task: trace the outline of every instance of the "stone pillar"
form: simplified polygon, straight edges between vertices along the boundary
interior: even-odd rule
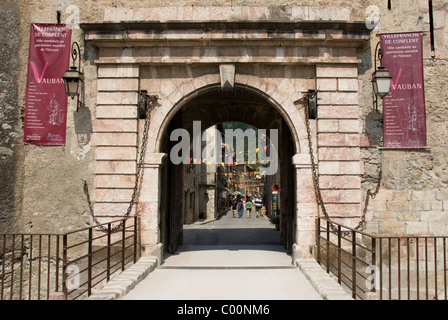
[[[96,216],[101,223],[114,220],[126,213],[130,203],[136,178],[137,144],[137,106],[139,83],[139,66],[132,64],[112,64],[110,65],[98,65],[97,95],[96,118],[93,122],[93,133],[92,142],[96,146],[95,151],[94,210]]]
[[[318,208],[315,197],[314,186],[312,174],[311,160],[309,154],[304,153],[300,154],[297,154],[291,159],[296,173],[296,207],[297,217],[295,243],[293,246],[293,259],[312,258],[314,254],[315,240],[315,222],[318,215]]]
[[[316,66],[316,76],[318,95],[318,104],[317,137],[319,172],[319,183],[323,200],[328,214],[336,221],[352,227],[358,223],[362,208],[361,178],[360,127],[358,96],[358,66],[354,64],[323,64]]]
[[[148,256],[153,255],[158,256],[162,254],[161,250],[160,227],[159,229],[160,215],[159,213],[161,189],[161,176],[160,172],[163,162],[167,155],[164,153],[151,153],[145,155],[145,160],[143,165],[140,188],[140,192],[137,207],[137,213],[140,217],[141,224],[140,228],[141,234],[141,240],[142,256]],[[162,262],[162,259],[157,260]]]

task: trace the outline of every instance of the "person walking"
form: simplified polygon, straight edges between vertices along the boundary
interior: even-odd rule
[[[237,214],[237,204],[236,200],[233,200],[232,205],[233,217],[235,218]]]
[[[252,203],[249,199],[246,204],[246,209],[248,218],[251,218],[251,215]]]
[[[262,206],[263,205],[262,201],[258,196],[255,200],[256,216],[258,218],[260,214]]]
[[[244,206],[242,199],[240,198],[237,205],[238,217],[239,218],[241,218],[243,216]]]

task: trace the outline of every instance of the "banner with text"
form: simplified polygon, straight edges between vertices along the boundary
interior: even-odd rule
[[[40,145],[64,145],[66,138],[67,96],[65,92],[62,76],[69,67],[70,57],[71,31],[70,26],[58,24],[32,24],[30,30],[30,36],[27,83],[25,107],[24,128],[24,143]]]
[[[411,33],[393,33],[380,35],[381,46],[383,55],[382,60],[382,64],[390,73],[392,77],[390,89],[390,93],[383,98],[384,130],[384,148],[426,148],[426,123],[423,70],[423,33],[419,32],[413,32]]]

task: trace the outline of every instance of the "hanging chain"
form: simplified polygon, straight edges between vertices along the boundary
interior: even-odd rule
[[[326,210],[322,197],[319,184],[318,177],[317,167],[315,163],[314,153],[312,143],[312,136],[310,126],[309,112],[308,107],[308,103],[310,99],[314,99],[317,94],[317,91],[313,92],[308,92],[301,100],[295,101],[304,105],[305,115],[305,123],[307,132],[310,158],[311,162],[312,176],[314,188],[315,196],[317,202],[320,207],[322,212],[326,219],[331,220]]]
[[[379,171],[377,180],[377,184],[375,189],[372,193],[371,189],[367,189],[366,195],[363,212],[359,224],[354,228],[363,230],[363,225],[365,221],[370,198],[374,199],[378,193],[381,185],[382,175],[382,151],[380,148],[380,160]]]
[[[314,98],[318,91],[307,93],[304,97],[295,101],[304,105],[305,115],[305,122],[307,131],[309,148],[311,163],[312,175],[316,200],[325,218],[331,222],[331,219],[327,212],[321,193],[319,184],[317,167],[315,161],[313,148],[312,143],[312,136],[310,127],[310,123],[308,105],[309,100]],[[361,231],[366,218],[366,215],[370,198],[374,199],[378,193],[381,185],[382,175],[382,153],[380,149],[380,165],[377,185],[375,191],[367,190],[366,198],[365,200],[363,212],[359,224],[353,229],[361,229]],[[336,231],[336,228],[331,224],[333,231]]]
[[[123,217],[128,217],[132,211],[132,209],[136,202],[137,197],[139,196],[141,179],[143,175],[143,166],[147,147],[149,126],[151,117],[151,113],[153,109],[154,109],[159,98],[157,95],[151,96],[143,94],[138,99],[144,99],[144,103],[146,104],[145,116],[145,120],[143,132],[142,141],[140,149],[140,153],[137,164],[137,169],[135,183],[132,194],[127,211]],[[109,232],[109,229],[100,223],[94,213],[93,206],[90,198],[87,181],[82,180],[84,185],[83,187],[86,198],[91,215],[94,221],[98,226],[100,230],[105,232]],[[124,221],[117,225],[110,230],[112,232],[116,232],[121,231]]]
[[[144,127],[143,132],[142,143],[140,151],[140,156],[137,165],[137,171],[134,189],[128,209],[125,216],[129,216],[139,194],[140,188],[140,183],[142,179],[143,173],[143,165],[145,157],[147,147],[149,126],[151,117],[150,116],[152,111],[155,107],[156,102],[158,101],[159,97],[156,95],[151,96],[145,95],[143,99],[146,99],[147,107],[146,111]]]

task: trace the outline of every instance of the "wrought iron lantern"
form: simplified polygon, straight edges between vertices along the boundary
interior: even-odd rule
[[[80,50],[79,46],[77,42],[73,42],[71,50],[72,51],[71,56],[72,56],[73,64],[70,69],[66,71],[62,77],[64,83],[66,94],[72,98],[73,100],[76,95],[78,97],[77,106],[78,109],[80,92],[82,89],[82,83],[84,79],[83,74],[81,70],[81,62],[79,58],[78,67],[75,66],[75,63],[78,58],[78,53],[79,55]]]
[[[62,77],[64,81],[65,89],[67,95],[74,99],[74,97],[79,95],[79,86],[81,81],[82,83],[82,73],[78,71],[76,67],[72,66],[71,68],[64,73],[63,77]]]
[[[374,101],[376,109],[377,111],[378,107],[378,97],[382,99],[388,94],[390,93],[390,86],[392,77],[389,72],[385,67],[381,65],[377,68],[377,57],[381,62],[382,58],[382,51],[380,47],[380,43],[378,43],[376,47],[375,54],[375,70],[373,74],[372,85],[373,85]]]
[[[372,78],[373,88],[374,92],[376,96],[382,98],[388,94],[390,93],[390,86],[392,77],[387,69],[386,70],[383,66],[379,66],[373,74],[373,80]]]

